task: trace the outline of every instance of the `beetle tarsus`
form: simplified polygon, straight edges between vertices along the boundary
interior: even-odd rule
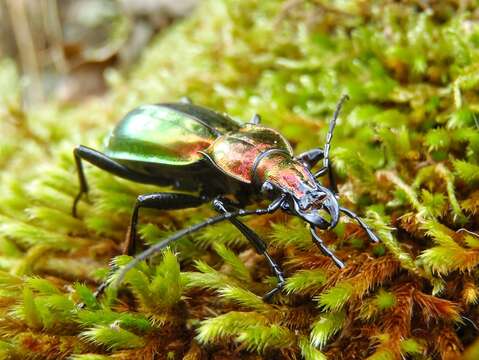
[[[102,296],[109,284],[108,280],[106,280],[105,280],[97,287],[93,294],[94,298],[97,299],[101,296]],[[86,304],[83,302],[78,304],[77,303],[77,308],[82,310],[86,308]],[[112,274],[114,272],[115,268],[111,268],[110,270],[110,274]],[[110,276],[108,276],[108,278],[109,280]]]
[[[265,251],[263,254],[267,260],[268,263],[278,281],[276,287],[274,288],[263,296],[264,301],[266,302],[270,302],[273,296],[279,292],[281,291],[285,284],[285,279],[284,274],[282,270],[272,257]]]
[[[81,190],[76,196],[74,199],[72,207],[72,215],[75,219],[76,218],[78,217],[77,208],[78,203],[80,200],[83,194],[83,193]]]
[[[100,297],[104,292],[108,285],[107,281],[103,282],[98,286],[93,294],[94,298],[96,299]],[[86,308],[86,303],[82,302],[76,305],[77,309],[78,309],[82,310]]]
[[[313,238],[313,241],[319,248],[323,253],[325,255],[332,259],[336,266],[341,269],[345,267],[344,263],[339,259],[335,256],[335,254],[325,245],[323,241],[317,234],[314,228],[312,226],[310,230]]]
[[[284,286],[285,282],[285,280],[281,281],[283,282],[278,282],[277,286],[267,293],[262,297],[265,302],[267,303],[271,303],[272,300],[275,295],[281,291]]]
[[[94,297],[97,298],[103,294],[106,289],[108,285],[108,283],[106,280],[99,285],[94,293]]]
[[[78,309],[82,310],[86,308],[86,304],[82,302],[83,303],[80,303],[76,305],[77,309]]]
[[[372,242],[376,243],[381,242],[379,238],[365,222],[356,214],[350,210],[346,208],[340,207],[340,211],[347,215],[349,217],[357,221],[361,228],[365,231],[369,238]]]

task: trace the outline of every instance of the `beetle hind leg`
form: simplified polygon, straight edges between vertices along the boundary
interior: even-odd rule
[[[97,167],[116,176],[129,180],[141,183],[161,185],[169,185],[169,183],[165,180],[139,173],[136,172],[130,169],[104,154],[98,151],[82,145],[78,145],[74,150],[74,156],[77,168],[80,186],[80,190],[73,203],[72,212],[73,216],[77,217],[77,205],[83,194],[88,193],[88,187],[82,164],[83,159],[84,160]]]

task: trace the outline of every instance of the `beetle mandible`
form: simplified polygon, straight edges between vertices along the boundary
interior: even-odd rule
[[[108,136],[104,153],[79,145],[73,150],[79,178],[80,190],[73,203],[72,215],[77,216],[77,205],[82,195],[89,191],[82,164],[84,160],[116,176],[140,183],[170,186],[181,192],[158,192],[138,196],[131,215],[130,234],[125,247],[125,254],[133,255],[136,247],[138,214],[140,208],[151,208],[165,210],[194,208],[210,201],[219,215],[180,231],[145,250],[119,271],[117,283],[121,282],[127,272],[142,260],[150,257],[181,237],[215,223],[228,220],[243,234],[259,254],[263,255],[277,279],[277,286],[263,296],[267,301],[284,286],[285,279],[281,268],[268,253],[266,244],[253,230],[238,219],[243,216],[269,214],[279,210],[299,217],[309,224],[313,242],[341,269],[345,266],[323,242],[315,229],[332,229],[338,224],[340,212],[357,221],[373,242],[378,242],[379,238],[362,219],[350,210],[339,205],[337,185],[332,170],[329,155],[334,128],[343,103],[348,98],[345,94],[340,100],[330,123],[324,147],[310,150],[295,157],[291,146],[285,138],[276,130],[260,125],[260,117],[256,113],[249,123],[241,124],[228,116],[193,104],[187,99],[180,102],[140,106],[126,115]],[[270,205],[263,209],[245,210],[241,208],[261,199],[271,199]],[[323,186],[317,178],[328,174],[330,188]],[[97,297],[105,288],[108,283],[103,283],[96,291]],[[312,168],[322,160],[322,167],[313,173]],[[225,196],[233,196],[235,200],[230,199]]]

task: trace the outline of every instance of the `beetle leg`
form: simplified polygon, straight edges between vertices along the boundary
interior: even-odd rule
[[[340,207],[340,211],[347,215],[349,217],[357,221],[362,228],[367,234],[371,241],[377,243],[381,240],[379,238],[371,229],[360,217],[350,210],[346,208]]]
[[[317,234],[315,230],[315,228],[311,227],[310,231],[312,235],[313,239],[313,241],[319,248],[323,253],[325,255],[331,258],[338,268],[344,268],[345,266],[343,262],[335,256],[335,254],[325,245],[323,241]]]
[[[88,184],[86,180],[82,163],[81,150],[81,145],[75,148],[73,152],[79,180],[80,188],[79,192],[74,199],[72,207],[72,215],[77,218],[77,205],[83,194],[88,194]]]
[[[280,197],[265,209],[247,210],[242,209],[222,214],[218,216],[209,218],[201,222],[181,230],[159,242],[151,246],[139,254],[129,263],[120,269],[113,285],[115,287],[119,286],[128,272],[140,262],[149,258],[167,247],[173,242],[185,236],[204,228],[226,220],[242,216],[255,215],[262,215],[271,213],[279,209],[285,197]],[[95,293],[95,298],[101,295],[109,284],[108,280],[100,285]],[[80,304],[79,307],[83,308],[85,304]],[[184,194],[176,194],[179,195],[186,195]]]
[[[77,217],[77,204],[83,194],[88,193],[88,188],[86,178],[83,171],[82,160],[86,161],[97,167],[122,178],[140,183],[160,185],[168,185],[168,183],[164,180],[135,172],[98,151],[82,145],[79,145],[73,150],[78,173],[80,186],[80,190],[73,203],[72,212],[73,216]]]
[[[324,155],[324,153],[323,149],[319,148],[315,148],[302,153],[301,154],[297,156],[297,160],[304,164],[308,169],[312,169],[319,161],[323,159]]]
[[[117,287],[121,284],[127,273],[142,261],[151,257],[164,249],[173,242],[185,236],[209,226],[233,218],[252,215],[262,215],[271,213],[279,209],[284,197],[280,197],[265,209],[246,210],[240,209],[235,211],[229,212],[213,217],[207,219],[201,222],[181,230],[159,242],[151,246],[139,254],[130,262],[121,268],[117,274],[117,276],[113,286]]]
[[[241,221],[233,217],[233,218],[228,219],[245,237],[255,249],[258,254],[263,255],[266,259],[270,268],[278,281],[276,287],[264,295],[263,298],[266,302],[269,302],[273,296],[283,288],[285,281],[284,275],[280,267],[270,255],[267,251],[267,245],[259,236],[259,235]],[[216,211],[224,214],[235,209],[229,204],[228,204],[226,199],[217,198],[213,201],[213,205]]]
[[[146,194],[138,196],[131,218],[130,230],[130,234],[124,248],[123,253],[130,256],[134,255],[137,238],[136,230],[138,219],[138,212],[141,207],[148,208],[152,208],[162,210],[184,209],[199,206],[205,202],[203,198],[181,193],[154,193],[152,194]],[[94,294],[95,297],[99,297],[104,291],[108,285],[108,281],[105,281],[98,286]],[[111,269],[112,273],[115,269]]]
[[[168,210],[183,209],[201,206],[206,201],[203,198],[186,194],[176,193],[154,193],[150,194],[139,195],[133,209],[130,225],[130,234],[126,245],[123,252],[128,255],[133,255],[136,247],[137,233],[136,228],[137,228],[139,209],[142,208],[149,208],[161,210]]]

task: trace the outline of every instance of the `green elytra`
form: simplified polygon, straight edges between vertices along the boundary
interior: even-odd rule
[[[198,107],[191,112],[192,106],[188,104],[162,104],[160,105],[144,105],[137,108],[126,115],[115,128],[106,140],[105,154],[114,159],[126,162],[139,162],[179,166],[193,164],[203,156],[197,151],[206,149],[218,136],[220,132],[239,130],[240,125],[230,118],[207,109],[201,109],[199,114]],[[188,108],[189,112],[184,112]],[[206,123],[204,119],[208,119]]]

